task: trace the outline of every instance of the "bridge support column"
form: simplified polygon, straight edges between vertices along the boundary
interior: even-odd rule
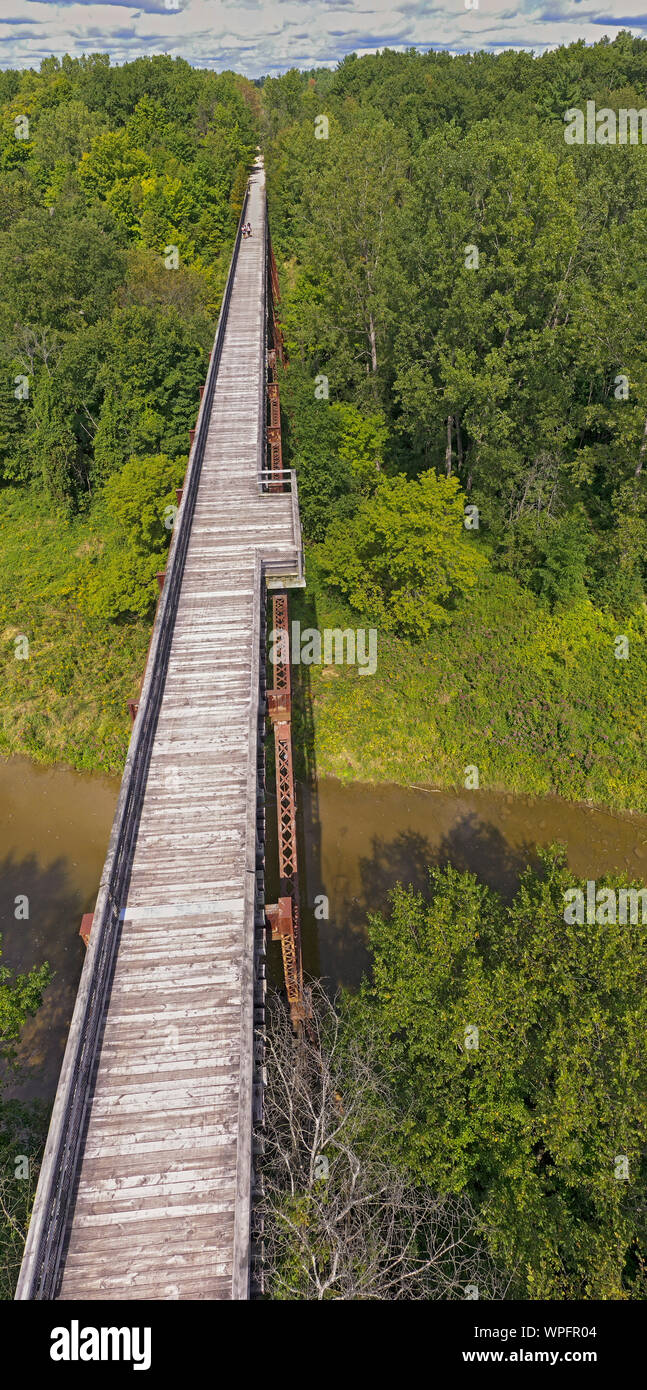
[[[269,718],[273,724],[275,747],[280,887],[280,896],[277,904],[266,907],[266,916],[273,940],[280,941],[283,959],[285,984],[293,1025],[298,1028],[305,1019],[301,941],[296,828],[296,803],[293,768],[291,729],[291,692],[288,602],[286,593],[273,597],[273,625],[275,633],[280,633],[279,642],[274,646],[280,655],[274,667],[274,684],[267,697]]]

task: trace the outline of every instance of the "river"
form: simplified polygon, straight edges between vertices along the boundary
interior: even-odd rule
[[[398,880],[424,887],[428,864],[448,861],[471,870],[506,895],[512,892],[521,869],[536,856],[536,846],[563,841],[575,875],[598,879],[604,872],[625,871],[641,884],[647,884],[647,816],[624,816],[551,798],[537,800],[498,793],[443,791],[322,781],[315,794],[305,787],[298,788],[304,963],[307,974],[324,976],[332,987],[357,985],[368,962],[364,931],[366,913],[386,906],[389,889]],[[43,769],[20,757],[0,761],[0,931],[2,935],[2,963],[19,972],[47,959],[55,973],[37,1017],[26,1024],[20,1050],[21,1072],[4,1094],[51,1099],[55,1090],[85,950],[78,934],[82,914],[93,909],[118,792],[118,780],[78,774],[64,767]],[[268,797],[268,902],[277,894],[274,802]],[[29,898],[29,919],[15,920],[17,895]],[[270,977],[280,979],[279,947],[270,948]],[[323,894],[328,900],[328,918],[317,916],[325,905],[315,901]]]
[[[25,1099],[51,1099],[55,1091],[85,951],[78,933],[83,913],[93,909],[119,789],[119,780],[76,773],[65,767],[42,768],[23,758],[0,759],[0,932],[2,936],[2,964],[20,972],[47,960],[55,974],[36,1018],[26,1021],[20,1048],[21,1075],[4,1092]],[[27,896],[29,918],[16,920],[16,896]]]

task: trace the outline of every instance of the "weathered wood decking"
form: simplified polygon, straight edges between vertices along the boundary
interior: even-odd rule
[[[261,599],[265,563],[289,582],[297,576],[299,542],[290,493],[260,494],[257,475],[264,465],[265,355],[265,178],[261,169],[252,176],[247,212],[254,233],[239,249],[168,662],[145,787],[108,1004],[105,1013],[58,1292],[61,1299],[243,1299],[248,1294],[253,1078],[254,941]]]

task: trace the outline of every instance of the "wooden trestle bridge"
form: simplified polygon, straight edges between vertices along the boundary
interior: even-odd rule
[[[259,157],[249,182],[178,509],[140,696],[130,709],[135,722],[94,915],[83,931],[88,947],[61,1072],[17,1293],[18,1299],[243,1299],[249,1297],[253,1252],[254,1129],[262,1125],[265,929],[281,940],[287,991],[295,1026],[304,1015],[290,721],[289,661],[266,672],[266,590],[273,590],[274,626],[287,629],[287,589],[305,584],[296,478],[282,467],[278,375],[285,356],[275,312],[279,285],[267,227],[264,171]],[[266,711],[275,727],[281,894],[275,906],[265,906],[264,736]],[[240,236],[248,220],[253,236]]]

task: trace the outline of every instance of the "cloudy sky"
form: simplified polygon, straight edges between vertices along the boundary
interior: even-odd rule
[[[107,51],[116,62],[161,52],[182,56],[195,65],[235,69],[251,76],[336,62],[349,52],[368,53],[382,47],[444,48],[455,51],[520,47],[538,50],[582,38],[589,44],[625,29],[647,38],[646,0],[522,0],[518,5],[505,0],[142,0],[137,4],[127,0],[0,0],[0,67],[38,66],[44,56]]]

